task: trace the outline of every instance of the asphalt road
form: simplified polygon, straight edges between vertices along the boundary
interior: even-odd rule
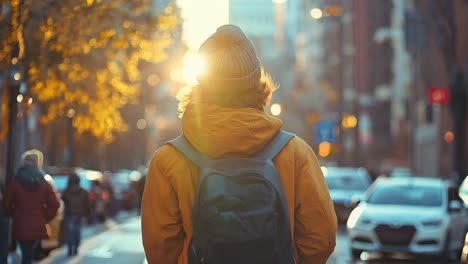
[[[67,256],[65,246],[52,252],[50,256],[39,263],[43,264],[50,263],[56,264],[67,263],[81,263],[92,264],[96,263],[127,264],[140,264],[145,263],[145,259],[141,239],[140,218],[137,216],[130,216],[120,224],[111,220],[106,222],[105,227],[108,231],[94,231],[98,234],[93,235],[91,229],[88,229],[88,238],[83,241],[78,255],[71,258]],[[399,254],[391,255],[369,254],[365,252],[361,255],[361,260],[357,261],[353,261],[350,254],[349,243],[346,234],[346,230],[344,226],[340,226],[337,238],[337,245],[335,251],[329,259],[328,264],[433,264],[456,264],[455,262],[451,263],[444,260],[431,257],[424,258],[408,255]]]
[[[346,235],[346,230],[345,226],[340,226],[338,231],[337,240],[337,245],[335,251],[330,258],[327,264],[366,264],[364,263],[373,264],[457,264],[457,262],[449,262],[445,260],[433,257],[425,257],[402,254],[385,255],[379,254],[370,254],[365,252],[361,254],[361,259],[358,261],[353,261],[351,255],[349,247],[349,242]]]

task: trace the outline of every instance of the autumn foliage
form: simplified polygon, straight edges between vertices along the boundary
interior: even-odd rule
[[[119,110],[128,103],[138,103],[141,86],[148,76],[143,76],[139,68],[142,62],[153,64],[161,63],[168,59],[167,49],[172,43],[173,35],[180,21],[175,14],[177,6],[170,4],[161,12],[156,14],[152,8],[152,0],[91,0],[43,1],[25,0],[21,7],[21,22],[11,24],[9,33],[0,35],[0,54],[1,64],[7,65],[11,59],[12,44],[16,41],[22,43],[24,53],[21,60],[27,70],[27,80],[30,91],[37,99],[43,108],[40,121],[46,124],[65,116],[73,119],[73,125],[78,133],[89,132],[100,140],[107,143],[112,141],[116,133],[125,131],[127,127]],[[17,18],[19,0],[12,0],[10,22]]]

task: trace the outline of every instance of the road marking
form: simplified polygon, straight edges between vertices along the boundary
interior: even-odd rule
[[[113,256],[113,252],[112,252],[110,247],[108,246],[103,246],[90,251],[89,250],[88,256],[98,258],[112,258]]]

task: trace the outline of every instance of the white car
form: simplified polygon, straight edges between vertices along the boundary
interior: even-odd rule
[[[468,209],[468,177],[467,175],[460,186],[459,190],[459,194],[461,198],[464,202],[466,208],[467,207]]]
[[[342,167],[322,167],[322,171],[324,175],[327,184],[337,217],[338,223],[345,223],[349,216],[353,208],[353,199],[358,198],[365,194],[372,181],[366,170],[362,168]]]
[[[412,178],[382,178],[373,183],[366,194],[365,197],[351,213],[347,223],[347,227],[351,250],[354,259],[358,259],[363,251],[386,253],[405,253],[426,255],[437,255],[453,260],[459,259],[463,244],[466,227],[465,220],[467,216],[456,188],[449,183],[440,179],[432,178],[410,177]]]

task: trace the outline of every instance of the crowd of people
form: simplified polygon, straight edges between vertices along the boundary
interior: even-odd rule
[[[59,247],[63,242],[67,247],[69,257],[74,256],[78,254],[81,238],[81,231],[84,220],[94,219],[98,207],[112,215],[116,215],[116,209],[106,204],[97,205],[96,192],[102,193],[105,189],[108,196],[113,197],[113,192],[111,184],[107,178],[102,182],[96,182],[91,194],[79,184],[81,179],[77,173],[72,170],[66,173],[67,182],[65,189],[60,192],[55,189],[52,178],[43,171],[43,155],[41,151],[33,149],[23,153],[20,166],[6,186],[0,198],[2,208],[7,217],[11,219],[8,228],[2,233],[1,239],[9,239],[4,242],[9,244],[10,258],[16,258],[10,262],[27,264],[38,258],[37,253],[42,241],[53,236],[52,232],[53,219],[57,217],[62,218],[57,214],[63,214],[63,220],[58,224],[59,234],[56,234]],[[144,182],[137,182],[136,193],[141,199]],[[20,254],[15,254],[19,244]],[[10,233],[6,238],[2,235]]]

